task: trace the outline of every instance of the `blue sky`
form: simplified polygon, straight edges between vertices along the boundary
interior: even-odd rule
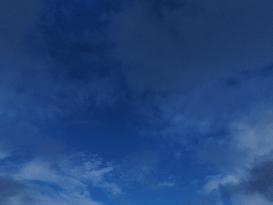
[[[1,0],[0,6],[0,205],[166,205],[273,205],[273,100],[272,96],[273,80],[273,16],[271,0],[209,0],[205,1],[197,0],[80,0],[30,0],[26,1],[12,0]]]

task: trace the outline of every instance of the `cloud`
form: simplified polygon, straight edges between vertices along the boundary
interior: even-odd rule
[[[143,128],[149,127],[145,135],[163,136],[169,141],[175,141],[185,145],[200,141],[207,136],[216,136],[227,131],[226,125],[230,124],[240,113],[245,112],[251,107],[263,101],[271,99],[270,95],[272,88],[271,49],[268,45],[269,37],[268,33],[273,33],[272,29],[268,27],[271,23],[268,19],[272,18],[272,13],[267,7],[273,3],[267,0],[263,5],[257,0],[249,2],[233,1],[218,2],[214,0],[203,2],[199,0],[189,1],[178,0],[169,2],[163,1],[139,1],[123,2],[120,8],[112,12],[108,27],[108,35],[114,46],[109,55],[120,63],[121,72],[126,82],[127,87],[134,102],[132,103],[145,120]],[[252,17],[255,12],[257,18]],[[263,26],[258,22],[264,22]]]
[[[114,171],[112,166],[97,165],[97,161],[77,163],[77,160],[68,159],[57,164],[44,161],[45,156],[57,156],[63,144],[47,132],[49,124],[76,118],[91,113],[99,108],[111,106],[121,99],[132,104],[144,119],[141,121],[150,125],[147,135],[162,136],[168,141],[178,142],[189,150],[201,153],[204,161],[213,162],[216,174],[208,179],[205,189],[212,194],[223,188],[241,190],[237,193],[231,192],[235,204],[250,203],[265,204],[270,202],[270,189],[263,185],[265,176],[271,178],[266,167],[271,167],[270,160],[263,165],[262,159],[272,153],[272,117],[271,106],[265,106],[263,101],[272,101],[272,66],[266,67],[272,60],[272,11],[272,1],[268,0],[262,3],[257,0],[246,2],[233,0],[221,2],[215,0],[203,1],[162,0],[119,2],[116,9],[109,3],[106,9],[91,10],[98,1],[85,1],[81,4],[76,1],[66,4],[49,1],[46,10],[42,1],[31,1],[23,5],[21,1],[13,0],[0,2],[0,23],[4,26],[0,41],[6,49],[0,49],[2,56],[1,64],[0,108],[1,124],[0,128],[1,144],[6,148],[0,156],[0,160],[8,160],[10,151],[27,150],[35,152],[37,158],[23,163],[15,172],[7,176],[6,186],[16,190],[3,194],[10,204],[25,204],[29,201],[42,200],[42,204],[72,205],[77,204],[98,204],[89,194],[86,187],[90,185],[115,195],[122,193],[119,186],[108,178]],[[151,154],[134,158],[123,177],[129,179],[134,177],[134,182],[144,182],[149,183],[152,176],[158,169],[158,159]],[[260,111],[244,116],[250,108]],[[172,182],[162,181],[163,186],[172,186]],[[215,197],[220,200],[221,194],[217,193]],[[21,192],[20,185],[27,191]],[[266,172],[262,176],[256,172]],[[247,191],[254,195],[248,196]]]
[[[248,157],[244,160],[247,162],[248,160],[253,161],[258,158],[268,155],[273,152],[273,139],[272,135],[273,119],[273,114],[271,105],[266,105],[262,104],[261,106],[258,105],[254,108],[261,108],[251,112],[238,121],[235,121],[231,126],[234,146],[238,149],[245,153],[245,157]]]
[[[237,178],[237,176],[232,175],[228,175],[223,177],[219,176],[215,176],[209,179],[207,183],[206,183],[204,187],[204,191],[208,193],[215,191],[221,188],[221,187],[230,186],[234,186],[238,184],[240,179]]]
[[[271,205],[272,203],[268,201],[263,197],[259,195],[255,194],[251,194],[249,195],[240,195],[236,197],[232,200],[232,203],[236,205],[238,204],[243,205],[258,205],[256,204],[263,205]]]
[[[244,188],[246,193],[248,194],[261,195],[265,198],[271,202],[273,202],[273,159],[269,159],[271,160],[266,160],[258,163],[251,169],[248,177],[248,181],[244,183]]]
[[[273,121],[271,105],[265,106],[263,103],[263,106],[256,105],[255,108],[259,107],[263,109],[256,109],[245,114],[236,120],[229,126],[230,132],[227,142],[221,145],[224,150],[224,154],[218,153],[223,160],[228,155],[232,158],[233,162],[228,164],[228,166],[223,166],[225,161],[215,166],[216,171],[220,173],[221,175],[209,177],[203,188],[207,193],[211,193],[216,192],[221,193],[221,189],[229,193],[232,204],[258,204],[265,205],[273,203],[273,174],[273,165],[272,161],[273,145],[272,123]],[[222,196],[218,201],[222,201]]]
[[[109,178],[114,170],[111,166],[104,164],[98,157],[88,157],[81,155],[78,156],[64,159],[52,162],[36,158],[37,159],[24,160],[24,162],[17,162],[13,159],[7,163],[3,165],[1,169],[0,188],[1,203],[8,205],[24,205],[28,199],[28,204],[34,204],[38,203],[44,205],[50,204],[57,205],[73,205],[77,204],[90,205],[101,205],[102,203],[98,202],[91,197],[90,192],[90,187],[96,188],[115,196],[121,194],[121,188]],[[12,172],[8,172],[8,167],[15,167]]]
[[[122,189],[110,179],[114,171],[110,165],[104,165],[100,159],[68,159],[62,154],[68,150],[61,134],[55,135],[52,125],[61,127],[66,120],[72,123],[82,123],[81,115],[85,119],[88,110],[88,116],[93,109],[111,107],[122,94],[117,85],[117,80],[110,72],[101,73],[95,68],[98,57],[92,60],[77,59],[78,55],[74,52],[76,48],[85,51],[79,55],[86,54],[90,58],[89,48],[93,47],[80,42],[83,38],[72,38],[71,35],[76,29],[72,26],[79,25],[77,20],[71,27],[71,33],[64,32],[62,37],[68,37],[65,49],[71,51],[71,56],[65,60],[71,59],[76,61],[77,69],[81,67],[82,72],[89,70],[88,74],[73,78],[78,72],[71,74],[73,69],[66,63],[61,64],[59,60],[50,55],[51,46],[58,45],[61,50],[61,45],[53,41],[58,28],[53,26],[61,23],[53,14],[55,10],[48,11],[55,6],[66,7],[55,2],[41,0],[24,2],[14,0],[0,2],[0,21],[2,26],[0,34],[0,43],[4,45],[0,50],[2,58],[0,62],[1,67],[0,74],[1,78],[0,93],[0,112],[1,120],[0,133],[1,137],[0,142],[1,179],[7,188],[6,193],[2,188],[0,195],[3,195],[4,204],[11,205],[33,204],[72,205],[78,204],[89,205],[101,204],[92,198],[89,193],[89,188],[94,188],[110,195],[121,195]],[[91,40],[92,32],[88,31],[85,40]],[[18,153],[28,156],[26,160],[21,156],[17,157]],[[72,2],[72,11],[74,15],[75,8]],[[18,190],[13,191],[12,185],[15,189],[18,184]],[[48,31],[53,28],[53,34]],[[85,14],[90,14],[89,9]],[[49,47],[44,47],[44,43]],[[98,42],[94,39],[93,43]]]
[[[5,148],[4,150],[1,146],[0,151],[0,160],[2,160],[8,157],[9,157],[10,154],[9,151],[8,152]]]

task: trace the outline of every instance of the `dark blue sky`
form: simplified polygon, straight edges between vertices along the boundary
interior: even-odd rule
[[[129,1],[123,0],[30,0],[26,1],[12,0],[1,0],[0,6],[0,205],[174,205],[272,205],[273,201],[273,99],[272,95],[273,83],[273,2],[269,0],[133,0]]]

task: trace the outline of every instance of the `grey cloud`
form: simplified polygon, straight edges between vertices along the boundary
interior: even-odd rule
[[[254,204],[267,205],[272,204],[273,200],[273,163],[272,158],[266,159],[268,157],[263,157],[262,159],[258,160],[256,164],[251,167],[245,174],[244,178],[239,182],[222,184],[221,185],[216,192],[221,193],[221,190],[225,190],[229,197],[233,205],[242,204]],[[222,201],[223,197],[222,195],[217,201]]]
[[[230,204],[258,204],[267,205],[273,203],[273,167],[272,154],[273,148],[272,139],[272,106],[263,104],[259,105],[256,104],[253,110],[243,114],[229,126],[230,132],[228,133],[219,145],[215,139],[207,143],[212,145],[210,147],[204,146],[202,155],[207,163],[214,164],[213,168],[220,174],[215,178],[211,178],[205,186],[205,190],[209,190],[208,193],[221,193],[223,189],[229,194],[230,198],[233,202]],[[219,200],[221,202],[222,195]]]
[[[273,202],[273,160],[267,160],[259,163],[252,168],[249,175],[248,180],[245,184],[245,191],[249,194],[257,193],[262,195],[270,201]]]

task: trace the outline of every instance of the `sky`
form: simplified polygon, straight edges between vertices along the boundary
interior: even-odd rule
[[[273,0],[267,0],[103,0],[0,0],[0,205],[273,205],[273,200],[273,30]]]

